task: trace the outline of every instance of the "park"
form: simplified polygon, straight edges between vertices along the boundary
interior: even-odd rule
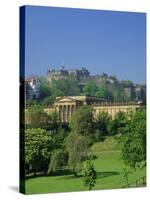
[[[98,158],[93,161],[94,166],[98,174],[97,177],[96,184],[93,190],[106,189],[110,189],[121,188],[127,184],[125,179],[123,175],[123,170],[126,166],[125,167],[122,161],[121,161],[119,148],[117,146],[114,138],[110,137],[104,143],[100,142],[94,145],[93,147],[93,151],[100,149],[98,153],[97,151]],[[29,194],[41,193],[60,192],[84,191],[86,189],[83,185],[82,177],[75,177],[71,174],[72,175],[53,176],[43,177],[39,177],[28,179],[26,182],[26,192]],[[142,177],[146,176],[146,169],[144,168],[141,170],[139,169],[135,172],[132,170],[129,175],[129,183],[130,183],[134,182],[133,188],[134,186],[135,188],[135,181],[136,181],[138,177]],[[142,180],[140,180],[139,185],[140,187],[140,183],[142,186]]]
[[[146,185],[146,121],[145,108],[143,107],[134,112],[130,110],[127,113],[119,112],[113,120],[107,113],[100,113],[96,121],[93,118],[91,106],[86,105],[80,107],[73,115],[72,119],[69,125],[63,124],[57,123],[57,114],[52,113],[51,115],[45,113],[40,107],[29,109],[30,119],[30,123],[25,133],[25,150],[26,171],[25,190],[27,194],[58,192],[65,192],[106,189],[124,188],[135,187],[142,187]],[[84,167],[84,163],[89,161],[95,174],[91,180],[91,175],[84,177],[83,173]],[[87,174],[91,174],[87,170]],[[38,117],[38,124],[36,120]]]

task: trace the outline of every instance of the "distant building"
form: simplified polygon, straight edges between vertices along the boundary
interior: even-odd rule
[[[40,94],[40,81],[38,77],[29,77],[31,78],[27,78],[25,81],[25,85],[26,97],[28,99],[38,99]]]
[[[52,82],[52,80],[57,80],[61,78],[70,77],[72,77],[79,81],[82,79],[88,78],[90,75],[89,71],[85,68],[77,69],[70,70],[66,70],[64,66],[62,66],[59,70],[51,69],[50,68],[47,72],[47,80],[50,82]]]
[[[141,101],[146,102],[146,85],[135,85],[134,88],[134,94],[136,101]]]
[[[134,88],[131,86],[127,86],[129,87],[125,86],[124,89],[124,93],[127,99],[129,100],[133,99],[134,95]]]
[[[102,84],[109,87],[109,86],[113,85],[113,88],[120,88],[120,91],[123,92],[127,101],[131,100],[138,101],[142,101],[144,104],[146,101],[146,85],[136,84],[128,80],[119,80],[114,76],[110,76],[106,73],[102,73],[101,75],[91,75],[89,71],[85,68],[83,67],[79,69],[72,69],[67,70],[63,65],[60,69],[49,69],[47,72],[46,78],[49,83],[50,83],[54,80],[58,80],[62,78],[68,78],[68,77],[76,79],[78,82],[78,86],[80,90],[81,94],[83,91],[83,89],[86,83],[86,82],[91,80],[94,81],[98,85]],[[27,98],[34,99],[38,99],[40,94],[39,93],[40,82],[38,77],[33,77],[26,79],[26,94]]]
[[[109,76],[105,73],[102,73],[102,75],[96,77],[100,78],[99,79],[101,83],[110,84],[115,84],[117,82],[117,78],[114,76]]]
[[[51,106],[44,109],[44,111],[50,114],[50,113],[57,112],[58,114],[59,121],[63,123],[68,123],[71,119],[73,114],[80,106],[85,105],[90,105],[92,109],[94,119],[96,119],[98,115],[102,112],[104,112],[108,113],[113,119],[117,113],[120,112],[127,112],[128,110],[132,110],[134,111],[138,109],[142,106],[142,102],[138,103],[134,102],[124,103],[117,103],[107,102],[102,99],[97,97],[87,96],[65,96],[63,97],[57,97],[55,103]]]
[[[63,68],[62,66],[60,70],[50,69],[47,71],[47,80],[50,82],[52,82],[52,80],[57,80],[61,78],[68,77],[68,72],[69,71],[65,70],[64,65]]]

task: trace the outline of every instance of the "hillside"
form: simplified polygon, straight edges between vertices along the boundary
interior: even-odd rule
[[[97,155],[98,155],[103,152],[118,151],[120,151],[120,148],[118,142],[119,136],[111,136],[107,137],[104,141],[95,143],[91,148],[91,152]]]

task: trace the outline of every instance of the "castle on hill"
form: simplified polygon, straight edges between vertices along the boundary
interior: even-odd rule
[[[90,78],[90,73],[87,69],[83,67],[80,69],[72,69],[68,70],[64,68],[66,67],[62,66],[61,68],[57,70],[55,69],[51,69],[47,70],[47,79],[50,83],[53,80],[57,80],[61,78],[68,77],[73,77],[79,81],[86,78]]]
[[[79,69],[67,69],[63,66],[59,69],[54,69],[52,68],[47,70],[46,76],[46,80],[50,83],[54,80],[58,80],[62,78],[68,78],[68,77],[76,79],[81,92],[81,94],[86,82],[92,80],[98,85],[102,84],[106,86],[112,86],[115,88],[119,87],[123,88],[124,94],[128,97],[135,100],[136,101],[140,101],[145,102],[146,100],[146,85],[136,84],[132,83],[131,81],[125,80],[119,80],[114,76],[109,76],[108,74],[104,73],[100,75],[91,75],[87,68],[83,67]],[[25,84],[26,84],[26,88],[27,98],[34,99],[38,99],[40,96],[40,78],[36,77],[31,77],[26,79]]]

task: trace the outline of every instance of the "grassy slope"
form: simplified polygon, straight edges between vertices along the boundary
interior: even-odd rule
[[[91,149],[92,152],[97,155],[97,159],[93,160],[93,163],[97,172],[97,178],[95,187],[92,189],[103,189],[120,188],[124,185],[126,184],[122,173],[125,166],[120,158],[120,154],[119,147],[116,141],[113,137],[108,137],[104,142],[100,142],[93,145]],[[71,175],[67,175],[63,176],[45,177],[33,178],[26,181],[26,193],[30,194],[35,193],[61,192],[86,190],[84,186],[83,185],[82,177],[75,178]],[[129,175],[129,182],[131,182],[144,175],[146,174],[145,169],[141,169],[143,170],[138,170]]]

